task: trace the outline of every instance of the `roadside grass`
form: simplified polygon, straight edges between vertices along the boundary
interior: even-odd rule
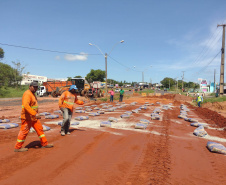
[[[208,98],[210,97],[206,98],[204,97],[203,103],[211,102],[209,103],[217,102],[221,102],[226,101],[226,96],[222,96],[224,97],[212,97]]]
[[[100,98],[101,101],[106,102],[108,99],[109,98]]]
[[[149,89],[145,89],[141,91],[138,91],[139,94],[144,93],[154,93],[156,91]]]
[[[22,86],[15,88],[17,87],[6,87],[4,86],[0,88],[0,98],[9,98],[18,97],[22,97],[24,92],[28,89],[28,86]]]

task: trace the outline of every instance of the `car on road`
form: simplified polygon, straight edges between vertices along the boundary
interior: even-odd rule
[[[119,92],[120,90],[119,89],[115,89],[115,92]]]

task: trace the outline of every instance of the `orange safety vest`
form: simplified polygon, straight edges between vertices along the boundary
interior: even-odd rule
[[[38,112],[38,104],[36,95],[34,94],[29,90],[28,90],[24,92],[22,99],[22,107],[21,118],[22,120],[26,120],[37,121],[37,118],[35,116]]]
[[[73,107],[74,103],[76,103],[80,105],[83,105],[84,104],[83,101],[81,101],[77,99],[77,95],[75,94],[70,93],[72,92],[66,91],[65,92],[64,91],[60,97],[59,102],[59,107],[67,108],[73,112]]]

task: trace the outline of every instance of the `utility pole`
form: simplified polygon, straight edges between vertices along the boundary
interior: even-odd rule
[[[217,25],[217,27],[222,26],[223,28],[222,44],[221,55],[221,62],[220,77],[220,97],[222,97],[224,93],[224,60],[225,56],[224,58],[225,44],[225,28],[226,24],[222,24],[224,25]]]
[[[105,88],[106,92],[105,93],[105,97],[107,97],[107,53],[105,53],[105,80],[106,78]]]
[[[170,88],[170,78],[169,80],[169,90]]]
[[[215,85],[215,79],[216,69],[214,69],[214,94],[216,90]]]
[[[183,86],[184,74],[185,71],[181,71],[183,72],[182,81],[182,90],[184,86]]]
[[[142,71],[142,82],[144,82],[144,71]]]

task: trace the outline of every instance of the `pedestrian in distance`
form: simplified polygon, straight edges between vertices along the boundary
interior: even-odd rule
[[[21,127],[18,136],[14,151],[17,152],[21,152],[28,151],[28,148],[22,148],[23,143],[24,143],[27,136],[31,127],[33,127],[37,134],[40,139],[42,148],[49,148],[53,147],[53,144],[48,144],[48,143],[43,130],[43,127],[39,119],[41,118],[38,112],[38,103],[37,98],[35,94],[38,88],[38,83],[33,81],[30,85],[28,90],[24,92],[22,99],[22,103],[21,122]]]
[[[110,102],[113,102],[114,95],[114,91],[113,88],[107,93],[110,93]]]
[[[197,97],[196,101],[197,101],[199,107],[201,107],[201,102],[203,102],[203,98],[200,94],[199,96],[199,93],[197,93]]]
[[[122,88],[121,86],[120,92],[119,90],[120,94],[119,102],[122,102],[123,100],[124,90]]]
[[[76,85],[71,85],[68,91],[63,92],[61,96],[60,95],[59,103],[59,107],[62,112],[63,116],[63,122],[61,128],[61,135],[64,136],[66,135],[64,134],[70,135],[69,129],[70,127],[70,122],[72,117],[73,111],[73,107],[74,103],[81,105],[85,104],[84,103],[83,101],[79,100],[78,99],[76,93],[77,88]]]

